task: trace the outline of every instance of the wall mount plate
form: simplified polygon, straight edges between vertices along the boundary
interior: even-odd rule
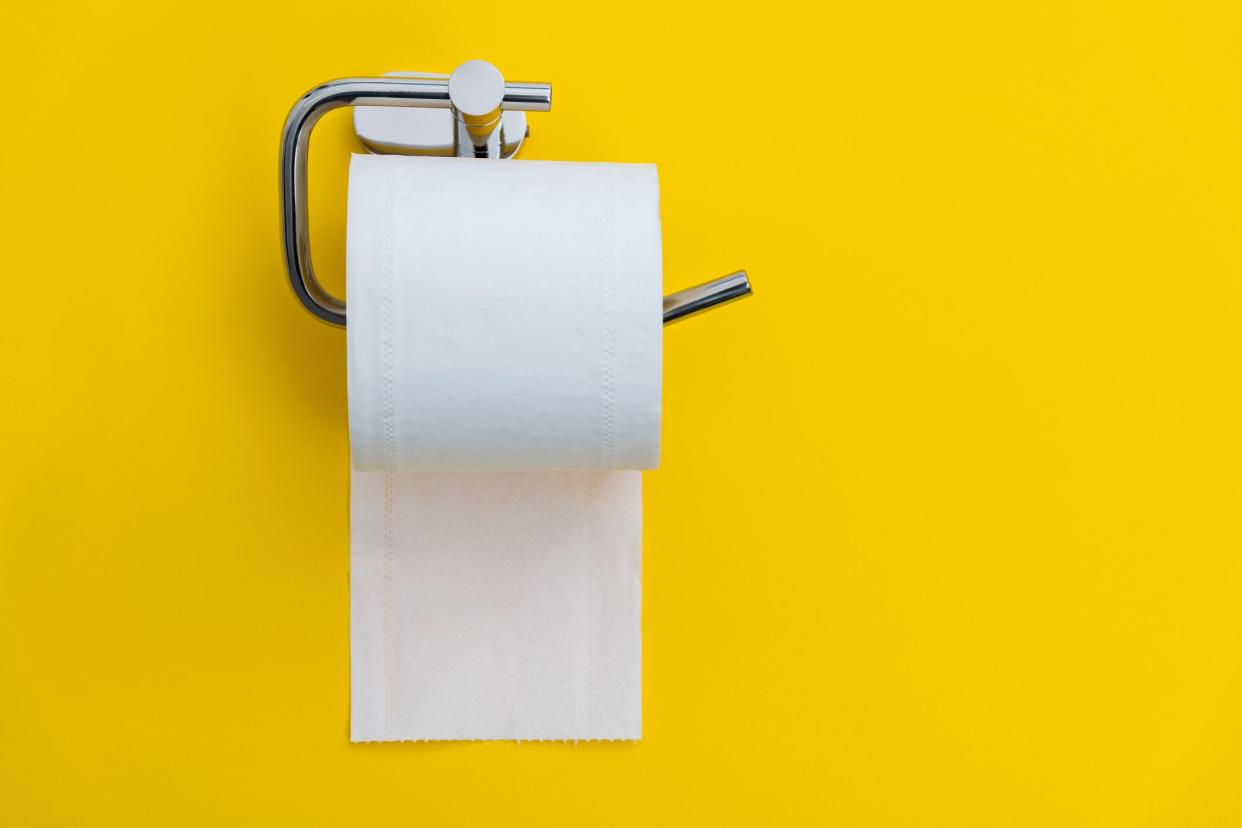
[[[451,110],[401,107],[356,105],[353,109],[354,130],[361,143],[373,154],[391,154],[437,156],[454,156],[456,152],[455,138],[456,128],[455,116]],[[516,156],[529,132],[525,111],[502,111],[501,116],[501,147],[500,158],[507,159]],[[451,76],[444,74],[408,72],[385,73],[384,77],[446,80]]]

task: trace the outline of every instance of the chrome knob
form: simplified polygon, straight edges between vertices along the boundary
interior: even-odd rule
[[[448,88],[452,109],[457,119],[459,139],[464,139],[476,149],[475,155],[483,154],[487,157],[499,157],[499,152],[486,152],[494,137],[498,143],[500,137],[498,129],[501,125],[501,108],[505,95],[505,81],[500,71],[491,63],[481,60],[472,60],[459,65],[449,77]]]

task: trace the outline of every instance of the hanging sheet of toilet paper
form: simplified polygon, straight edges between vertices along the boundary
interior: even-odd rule
[[[351,498],[351,628],[352,740],[637,739],[641,732],[641,472],[658,463],[661,392],[662,280],[657,176],[650,165],[355,156],[350,171],[347,255],[349,414],[353,468]]]

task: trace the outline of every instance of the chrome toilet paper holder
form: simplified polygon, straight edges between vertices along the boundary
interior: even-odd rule
[[[506,82],[494,65],[475,59],[461,65],[450,75],[395,73],[379,77],[337,79],[309,90],[292,108],[282,129],[280,161],[282,228],[285,265],[293,292],[306,309],[317,318],[339,327],[346,324],[346,302],[328,293],[317,281],[311,260],[307,203],[307,168],[310,134],[325,112],[353,105],[355,133],[370,152],[503,159],[515,157],[529,133],[525,112],[551,110],[550,84]],[[737,272],[663,297],[663,321],[667,324],[750,294],[752,290],[745,270]]]

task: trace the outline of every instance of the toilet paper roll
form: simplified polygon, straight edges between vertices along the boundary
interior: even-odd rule
[[[349,414],[354,468],[351,487],[351,735],[354,740],[449,739],[636,739],[641,735],[641,469],[656,466],[659,450],[662,314],[657,176],[652,166],[358,156],[351,168],[347,255]]]
[[[349,417],[353,464],[360,471],[446,471],[652,468],[658,464],[661,393],[662,291],[658,187],[655,166],[591,163],[483,161],[473,159],[354,156],[350,174],[347,265]]]

